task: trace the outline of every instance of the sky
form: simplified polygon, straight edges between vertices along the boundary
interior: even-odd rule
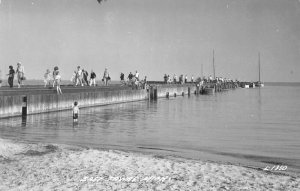
[[[120,72],[127,73],[138,71],[141,76],[147,76],[149,80],[163,80],[163,75],[168,74],[172,76],[182,74],[196,77],[202,74],[206,76],[213,74],[213,49],[215,53],[215,71],[217,76],[248,81],[258,81],[258,52],[261,56],[261,80],[271,82],[300,82],[300,0],[110,0],[104,1],[100,4],[95,0],[0,0],[0,68],[2,72],[2,78],[6,78],[9,64],[16,67],[17,62],[21,62],[25,69],[25,76],[29,79],[42,79],[47,68],[53,70],[54,66],[60,67],[62,79],[69,80],[78,65],[89,71],[93,69],[99,77],[107,67],[112,80],[119,80]]]

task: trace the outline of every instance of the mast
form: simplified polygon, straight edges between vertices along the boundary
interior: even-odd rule
[[[213,77],[215,80],[215,66],[214,61],[215,63],[214,56],[214,48],[213,50]]]
[[[259,72],[259,83],[261,81],[260,78],[260,51],[258,54],[258,58]]]

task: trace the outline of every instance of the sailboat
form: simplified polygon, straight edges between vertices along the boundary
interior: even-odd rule
[[[260,67],[261,69],[260,64],[260,51],[258,55],[258,60],[259,74],[259,78],[258,82],[255,83],[255,86],[260,87],[264,87],[264,83],[262,82],[261,81],[261,76]]]
[[[215,92],[215,86],[214,88],[211,84],[208,86],[204,87],[203,93],[206,94],[214,94]],[[213,79],[215,79],[215,65],[214,60],[215,62],[214,57],[214,48],[213,50]]]

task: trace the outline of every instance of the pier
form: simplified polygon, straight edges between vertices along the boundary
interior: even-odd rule
[[[201,86],[195,83],[177,84],[166,84],[159,82],[148,82],[148,89],[133,89],[132,87],[116,85],[91,87],[87,86],[82,87],[62,86],[63,95],[57,95],[55,88],[45,88],[41,86],[28,86],[20,88],[0,88],[0,118],[30,115],[31,114],[36,114],[46,112],[51,112],[71,109],[74,102],[77,101],[80,107],[88,107],[105,105],[128,102],[146,100],[155,100],[159,98],[165,98],[195,94],[211,94],[225,90],[236,88],[235,83],[224,83],[220,84],[214,83],[206,83]]]

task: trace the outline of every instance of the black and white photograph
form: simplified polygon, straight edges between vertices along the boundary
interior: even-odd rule
[[[137,190],[196,191],[300,191],[300,0],[0,0],[0,191],[30,191],[51,190],[55,191],[76,190],[133,191]]]

